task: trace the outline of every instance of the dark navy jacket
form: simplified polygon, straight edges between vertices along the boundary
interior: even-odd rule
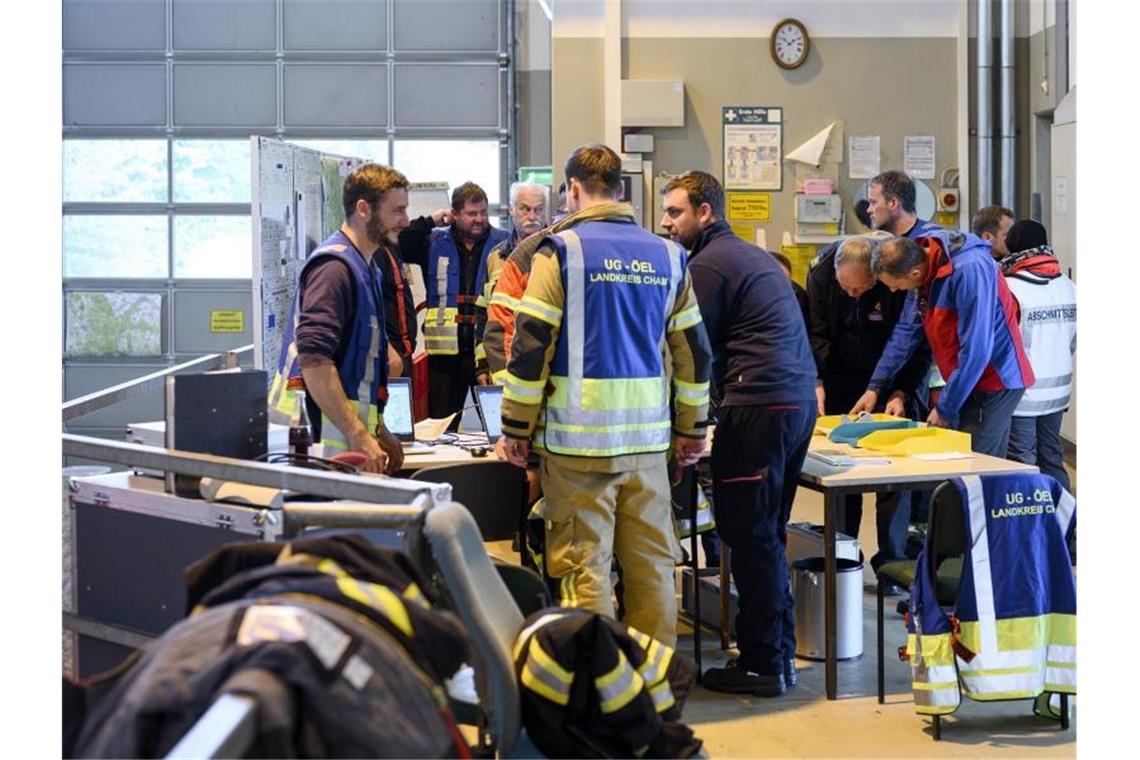
[[[726,222],[718,221],[701,232],[693,246],[689,267],[703,319],[714,353],[712,392],[718,406],[740,406],[806,402],[814,403],[816,373],[803,316],[789,280],[776,260],[764,250],[737,237]]]

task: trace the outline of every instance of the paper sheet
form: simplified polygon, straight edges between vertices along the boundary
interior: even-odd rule
[[[842,143],[843,125],[842,121],[834,121],[786,155],[787,160],[794,161],[817,167],[824,163],[838,163],[842,158]]]
[[[876,176],[880,171],[880,135],[861,135],[849,137],[849,179],[867,179]]]
[[[419,441],[433,441],[437,440],[444,434],[457,413],[453,413],[444,418],[428,418],[416,423],[414,427],[415,435],[415,439]]]
[[[911,178],[928,179],[933,179],[936,175],[935,137],[928,135],[906,135],[904,139],[904,170]]]

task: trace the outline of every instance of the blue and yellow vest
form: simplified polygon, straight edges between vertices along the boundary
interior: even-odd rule
[[[424,327],[424,344],[427,354],[444,355],[459,354],[458,327],[460,323],[475,324],[474,305],[483,305],[482,300],[488,254],[499,243],[506,239],[509,233],[503,230],[491,229],[485,242],[476,269],[476,280],[472,294],[460,294],[460,254],[450,227],[432,230],[429,252],[428,269],[426,276],[427,304]],[[459,305],[470,305],[469,314],[461,315]]]
[[[910,604],[907,651],[912,664],[912,683],[917,713],[946,714],[957,709],[963,693],[978,701],[1034,698],[1043,692],[1076,693],[1076,589],[1065,535],[1075,512],[1075,499],[1051,477],[1039,474],[955,477],[952,481],[961,494],[967,537],[960,584],[953,614],[947,614],[939,605],[931,579],[929,550],[920,553]]]
[[[355,315],[344,336],[345,353],[337,369],[345,396],[356,404],[358,417],[369,431],[375,431],[381,422],[387,387],[387,340],[385,332],[381,274],[377,267],[367,262],[347,237],[339,230],[313,252],[305,263],[302,274],[320,259],[332,256],[344,261],[352,273],[355,286]],[[295,412],[297,403],[291,388],[303,387],[297,353],[295,335],[299,317],[299,294],[294,300],[292,315],[285,328],[281,354],[270,392],[270,408],[288,417]],[[329,417],[321,412],[321,441],[330,455],[348,449],[348,442]]]
[[[533,439],[537,447],[559,455],[602,457],[667,451],[671,440],[669,385],[663,363],[666,330],[676,328],[670,321],[686,264],[684,251],[674,243],[650,234],[631,222],[595,221],[583,223],[549,238],[557,248],[565,295],[564,309],[549,378],[551,389]],[[524,298],[519,310],[547,308]]]

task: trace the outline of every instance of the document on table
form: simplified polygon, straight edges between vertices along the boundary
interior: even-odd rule
[[[417,441],[434,441],[439,439],[447,429],[456,415],[457,414],[453,413],[444,418],[427,418],[416,423],[414,427],[414,436]]]

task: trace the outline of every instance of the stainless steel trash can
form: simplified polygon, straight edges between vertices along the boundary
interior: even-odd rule
[[[796,656],[811,660],[823,660],[825,656],[825,612],[824,557],[810,557],[796,560],[793,564],[792,590],[795,602],[794,609],[796,644]],[[839,558],[837,564],[837,660],[849,660],[862,656],[864,650],[862,570],[862,562]]]

